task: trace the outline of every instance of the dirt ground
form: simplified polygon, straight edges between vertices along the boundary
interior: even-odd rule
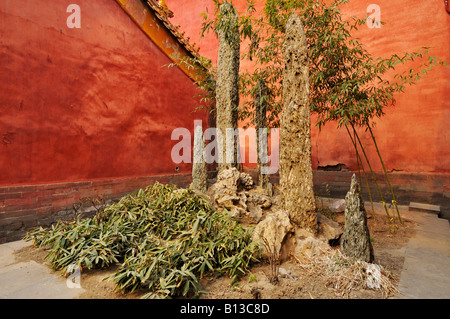
[[[269,281],[270,265],[266,262],[256,263],[251,270],[252,276],[248,275],[244,277],[235,285],[230,285],[230,279],[225,277],[217,278],[202,278],[201,282],[205,293],[200,296],[206,299],[249,299],[257,297],[263,299],[326,299],[345,298],[337,295],[331,288],[327,287],[325,276],[304,269],[292,258],[280,265],[289,275],[280,276],[278,283],[273,284]],[[406,245],[410,237],[414,235],[416,225],[413,221],[403,218],[404,224],[403,226],[396,222],[399,227],[393,232],[393,226],[389,223],[383,208],[377,207],[375,211],[375,219],[368,213],[368,226],[372,237],[375,256],[375,262],[390,271],[394,279],[393,284],[397,284],[404,260],[402,248]],[[133,299],[141,297],[145,292],[140,291],[129,294],[125,294],[120,291],[115,291],[113,280],[104,278],[112,274],[117,266],[104,270],[82,271],[81,284],[84,291],[79,297],[85,299]],[[15,255],[17,262],[33,260],[52,268],[45,260],[46,250],[29,246],[18,251]],[[383,297],[379,290],[360,289],[352,290],[348,297],[358,299],[377,299]],[[344,213],[338,213],[333,216],[334,220],[343,226],[344,222]]]
[[[280,276],[278,284],[272,284],[269,279],[270,271],[270,265],[266,263],[257,264],[250,270],[257,280],[256,282],[249,276],[242,278],[238,285],[231,286],[228,278],[204,280],[206,293],[201,298],[226,299],[255,298],[257,296],[263,299],[329,299],[344,298],[327,287],[325,276],[301,268],[296,260],[290,259],[279,266],[287,271],[288,275]],[[375,208],[375,220],[369,212],[368,226],[372,237],[375,257],[374,263],[381,266],[392,274],[392,284],[397,287],[404,260],[404,255],[402,249],[415,232],[416,225],[413,221],[403,218],[404,225],[400,225],[398,221],[396,223],[395,232],[391,232],[394,227],[390,224],[383,208]],[[380,290],[361,289],[352,291],[348,297],[352,299],[379,299],[383,297]],[[335,215],[335,219],[343,228],[344,222],[344,214],[340,213]]]

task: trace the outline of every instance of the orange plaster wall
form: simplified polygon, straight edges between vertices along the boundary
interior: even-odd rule
[[[81,8],[81,29],[68,29],[66,19],[71,14],[65,10],[73,1],[16,0],[12,1],[0,0],[0,116],[0,186],[25,185],[82,181],[86,180],[189,173],[191,168],[190,164],[174,164],[171,159],[171,148],[178,142],[170,140],[173,128],[184,127],[193,131],[194,119],[202,119],[205,127],[208,120],[204,113],[191,113],[199,102],[194,97],[196,86],[180,69],[164,67],[172,62],[134,23],[114,0],[80,0],[76,2]]]
[[[439,68],[432,71],[427,77],[397,96],[395,105],[388,108],[385,116],[378,121],[374,133],[388,171],[402,171],[406,173],[450,173],[450,135],[447,124],[450,117],[450,68]],[[387,57],[395,53],[413,52],[423,46],[431,47],[430,54],[439,56],[443,60],[450,61],[450,16],[445,10],[443,1],[371,0],[353,0],[344,7],[343,14],[348,15],[356,15],[363,18],[366,14],[368,5],[374,3],[379,5],[381,10],[381,20],[387,23],[380,28],[371,29],[364,25],[355,36],[359,37],[374,56]],[[339,130],[331,123],[320,132],[314,126],[315,120],[312,116],[312,157],[313,167],[332,165],[343,163],[352,170],[356,169],[355,153],[345,130]],[[212,59],[213,63],[217,61],[218,43],[214,35],[210,34],[202,40],[199,34],[202,19],[200,14],[208,10],[211,15],[213,10],[212,0],[185,1],[181,0],[165,0],[175,15],[171,20],[174,24],[180,24],[183,31],[201,46],[200,53]],[[361,136],[374,169],[378,171],[382,170],[374,148],[369,137],[361,132]],[[245,0],[232,1],[241,13],[245,7]],[[241,67],[246,68],[251,66],[246,62],[242,62]],[[263,1],[257,1],[257,9],[262,7]],[[414,67],[421,65],[419,61],[409,66]]]

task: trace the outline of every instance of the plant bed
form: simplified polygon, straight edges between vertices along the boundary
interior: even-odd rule
[[[92,218],[78,219],[70,223],[60,222],[48,229],[39,228],[27,234],[25,240],[33,241],[34,246],[48,248],[48,253],[45,258],[55,270],[61,270],[64,275],[68,274],[75,264],[84,270],[105,269],[118,265],[118,269],[108,276],[115,284],[117,289],[127,292],[143,289],[147,292],[143,298],[194,297],[201,293],[199,279],[207,274],[218,276],[226,274],[233,281],[246,274],[252,262],[257,261],[258,246],[251,242],[251,232],[243,228],[225,212],[218,212],[212,209],[206,199],[191,190],[178,189],[174,186],[157,183],[133,194],[124,197],[117,203],[107,207]]]
[[[380,206],[375,209],[375,219],[369,215],[368,225],[372,235],[375,252],[375,263],[382,266],[390,280],[388,290],[368,290],[361,279],[353,286],[344,286],[345,282],[332,286],[339,278],[329,274],[331,254],[320,258],[299,261],[295,256],[280,265],[282,269],[278,283],[271,283],[270,278],[271,265],[266,260],[256,263],[258,247],[251,241],[251,226],[241,220],[240,224],[226,212],[217,212],[211,208],[206,197],[201,196],[190,190],[178,189],[173,186],[157,184],[125,197],[118,203],[109,206],[92,218],[82,219],[69,223],[59,223],[48,230],[40,229],[28,234],[27,238],[40,248],[27,247],[17,253],[16,257],[23,260],[33,259],[40,263],[45,262],[66,275],[69,264],[81,265],[82,271],[82,286],[85,290],[81,298],[186,298],[252,298],[256,296],[263,298],[392,298],[403,264],[402,248],[414,232],[414,223],[406,218],[403,226],[394,229]],[[344,220],[342,212],[334,215],[336,223],[343,225]],[[349,272],[351,266],[340,270]],[[357,271],[352,273],[358,275],[358,267],[353,268]],[[337,247],[331,253],[336,253]]]

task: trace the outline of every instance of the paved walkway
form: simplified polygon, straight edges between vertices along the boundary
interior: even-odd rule
[[[71,299],[77,297],[85,290],[76,288],[68,288],[65,278],[59,275],[59,273],[53,273],[50,268],[34,261],[22,262],[17,263],[14,256],[14,252],[24,247],[31,245],[31,243],[22,241],[18,241],[0,245],[0,299]]]
[[[407,217],[414,219],[419,225],[415,237],[411,238],[405,249],[405,259],[403,269],[400,276],[399,289],[401,293],[397,298],[408,299],[450,299],[450,231],[449,222],[445,219],[439,219],[436,214],[430,213],[409,212]]]
[[[403,217],[415,220],[419,225],[415,237],[410,239],[406,247],[402,248],[405,257],[404,268],[401,273],[399,288],[400,294],[395,298],[420,299],[434,298],[439,299],[450,299],[450,230],[448,221],[439,218],[434,214],[407,211]],[[83,289],[73,288],[68,288],[65,278],[53,272],[46,266],[33,261],[23,262],[16,262],[13,252],[31,244],[23,241],[19,241],[0,245],[0,298],[7,299],[25,299],[29,298],[50,299],[72,299],[83,293]]]

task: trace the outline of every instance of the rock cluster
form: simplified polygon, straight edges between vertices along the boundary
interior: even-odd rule
[[[249,223],[256,223],[260,222],[264,215],[264,211],[272,206],[272,202],[270,197],[264,194],[258,192],[258,190],[254,189],[254,183],[250,175],[246,173],[241,173],[235,167],[223,170],[218,173],[218,174],[216,183],[212,186],[212,196],[215,207],[220,210],[226,209],[230,212],[231,216],[238,218],[247,218]]]
[[[341,237],[343,231],[339,225],[320,214],[318,214],[319,225],[317,233],[313,233],[305,229],[298,228],[292,223],[286,211],[277,209],[274,212],[266,214],[266,216],[255,228],[253,235],[253,241],[258,242],[262,247],[261,253],[264,258],[268,258],[269,253],[274,251],[281,262],[287,260],[292,253],[298,257],[313,257],[327,252],[331,249],[329,243],[330,240]],[[269,246],[267,250],[267,242]]]

